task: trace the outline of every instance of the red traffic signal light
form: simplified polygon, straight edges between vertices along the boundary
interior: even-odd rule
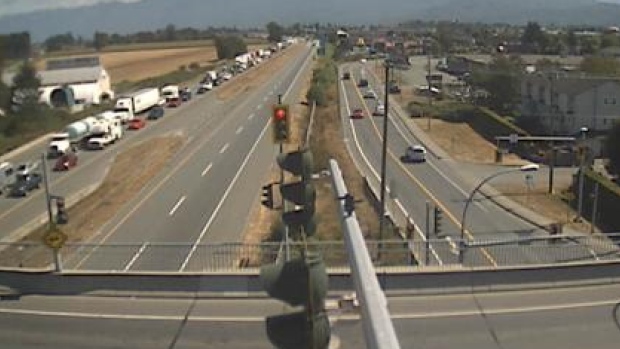
[[[290,141],[289,109],[288,105],[278,104],[273,106],[273,112],[272,121],[273,135],[274,143],[284,143]]]

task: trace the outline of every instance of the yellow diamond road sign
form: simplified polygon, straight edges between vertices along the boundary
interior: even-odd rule
[[[44,237],[44,241],[47,246],[54,249],[60,249],[64,244],[67,240],[67,235],[57,229],[53,229],[48,232]]]

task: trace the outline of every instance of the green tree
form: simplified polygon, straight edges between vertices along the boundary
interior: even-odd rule
[[[536,53],[540,53],[545,51],[548,41],[546,36],[537,22],[528,22],[521,38],[521,43],[525,46],[525,50],[529,52]]]
[[[614,33],[607,33],[602,35],[600,43],[600,48],[602,49],[610,47],[616,47],[620,46],[620,41],[618,35]]]
[[[620,122],[616,122],[612,128],[609,132],[605,144],[606,150],[609,160],[609,164],[612,171],[616,174],[620,174]]]
[[[109,35],[106,33],[97,31],[94,35],[93,41],[93,45],[96,51],[101,51],[104,47],[108,45],[109,41]]]
[[[241,37],[237,36],[219,36],[215,38],[215,43],[217,54],[219,59],[229,59],[233,58],[239,54],[247,52],[247,46]]]
[[[500,113],[512,112],[519,97],[521,77],[523,62],[519,56],[510,56],[498,55],[494,57],[487,70],[479,70],[474,72],[471,78],[471,83],[474,87],[482,89],[488,93],[488,97],[485,102],[490,108]]]
[[[277,23],[273,21],[270,21],[266,26],[266,28],[268,32],[268,40],[271,42],[278,42],[282,40],[282,36],[284,35],[284,28]]]
[[[593,75],[604,76],[615,76],[620,74],[620,63],[616,59],[611,57],[590,56],[585,58],[584,58],[580,64],[580,70]]]
[[[39,103],[38,101],[39,97],[38,90],[41,84],[41,81],[37,74],[36,68],[34,66],[30,61],[25,61],[20,68],[20,69],[13,79],[13,84],[12,95],[16,104],[18,105],[19,114],[36,114],[39,109]]]

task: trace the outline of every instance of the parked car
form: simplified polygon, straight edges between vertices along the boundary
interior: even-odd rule
[[[42,180],[41,176],[37,173],[31,173],[27,175],[18,175],[15,183],[11,187],[9,194],[12,197],[25,197],[31,191],[39,188]]]
[[[425,162],[426,160],[426,152],[427,154],[426,148],[421,145],[413,145],[406,148],[405,154],[402,159],[405,162]]]
[[[70,152],[61,156],[56,162],[53,168],[54,171],[66,171],[76,166],[78,162],[78,157],[76,153]]]
[[[128,130],[138,130],[143,128],[147,125],[146,124],[145,120],[140,118],[135,118],[137,119],[130,120],[128,123]]]
[[[364,118],[364,114],[362,109],[360,108],[356,108],[358,109],[354,109],[352,114],[351,117],[353,119],[360,119]]]
[[[160,106],[155,106],[157,107],[153,107],[149,112],[147,116],[147,119],[152,120],[156,120],[164,116],[165,112],[165,110],[164,108]]]

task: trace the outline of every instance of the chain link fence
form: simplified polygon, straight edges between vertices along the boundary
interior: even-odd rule
[[[506,267],[545,264],[570,263],[620,259],[620,234],[612,236],[567,236],[521,239],[508,241],[496,240],[479,240],[463,244],[453,239],[420,240],[366,241],[372,257],[381,257],[374,260],[375,266],[405,266],[420,269],[430,268],[436,269],[461,267],[458,255],[462,253],[463,267]],[[250,268],[255,268],[283,257],[285,249],[279,242],[255,244],[234,243],[192,245],[188,244],[145,243],[139,244],[106,244],[102,245],[71,243],[66,244],[59,252],[63,270],[131,272],[221,272],[240,271]],[[54,266],[54,251],[40,243],[0,243],[0,268],[49,268]],[[347,252],[342,241],[311,242],[307,248],[321,252],[327,266],[331,268],[348,268]],[[293,243],[287,248],[292,256],[305,246],[301,243]]]

